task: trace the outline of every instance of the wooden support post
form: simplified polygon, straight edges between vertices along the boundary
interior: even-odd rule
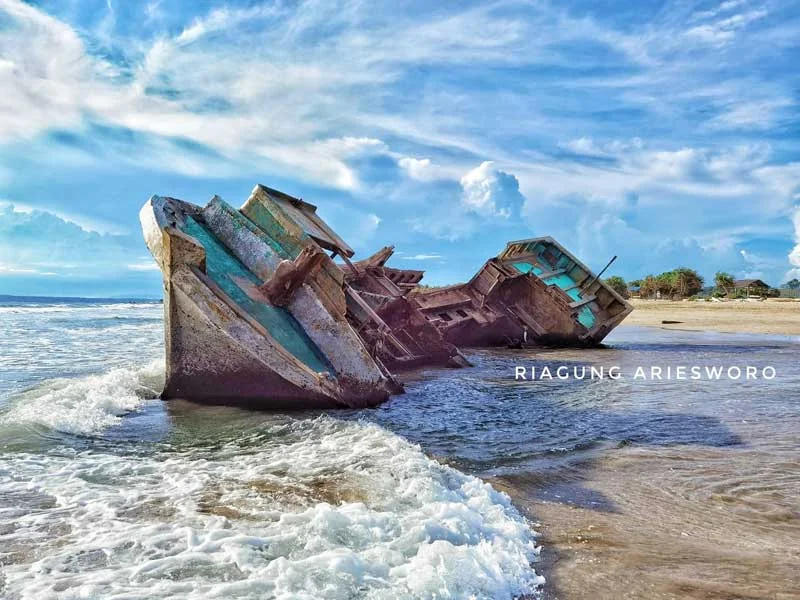
[[[279,263],[272,276],[259,289],[273,305],[284,306],[288,303],[294,291],[302,285],[308,277],[312,275],[320,266],[326,255],[316,246],[307,246],[300,253],[294,261],[284,260]]]

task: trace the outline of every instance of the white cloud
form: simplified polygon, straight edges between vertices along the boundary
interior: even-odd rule
[[[158,271],[160,270],[157,264],[152,260],[144,260],[141,262],[127,264],[127,269],[131,271]]]
[[[356,155],[348,141],[358,141],[356,152],[386,152],[382,143],[360,143],[371,138],[338,136],[334,131],[382,130],[384,84],[392,82],[407,65],[425,62],[458,63],[506,60],[509,54],[502,49],[523,39],[518,22],[492,15],[490,9],[473,9],[421,23],[409,20],[376,21],[369,33],[356,26],[366,17],[356,8],[269,5],[243,9],[219,8],[194,21],[173,38],[158,35],[154,41],[143,41],[143,52],[130,51],[130,66],[119,67],[102,56],[91,55],[75,29],[33,7],[14,0],[0,0],[0,10],[11,18],[0,31],[0,87],[5,91],[0,102],[0,142],[34,137],[53,128],[78,129],[93,121],[150,135],[192,141],[215,149],[225,159],[236,161],[252,171],[291,172],[294,176],[351,191],[359,187],[358,174],[346,163]],[[172,148],[172,157],[164,155],[150,164],[192,175],[208,173],[208,165],[193,163],[186,146]],[[306,44],[305,35],[324,27],[328,32],[313,44]],[[157,16],[160,5],[152,2],[145,7],[145,19]],[[238,29],[246,21],[254,28],[245,36]],[[131,153],[144,161],[147,153]]]
[[[433,254],[419,254],[407,256],[400,256],[401,259],[406,260],[424,261],[429,260],[439,259],[443,258],[441,254],[431,253]]]
[[[637,137],[629,141],[615,140],[602,144],[595,142],[591,137],[583,137],[567,142],[559,143],[559,146],[576,154],[580,154],[584,156],[591,156],[603,158],[615,158],[625,153],[635,150],[639,150],[643,147],[643,143],[641,139]]]
[[[629,141],[615,140],[604,144],[596,143],[591,137],[583,137],[564,143],[559,143],[559,146],[579,155],[598,157],[611,158],[616,157],[625,152],[635,149],[641,149],[643,145],[642,139],[636,137]]]
[[[768,14],[766,10],[754,10],[724,18],[715,22],[696,26],[689,29],[686,33],[687,36],[708,44],[718,46],[722,46],[733,40],[739,30],[756,21],[763,18]]]
[[[372,213],[371,213],[364,216],[360,221],[360,232],[365,236],[371,236],[377,229],[381,222],[381,218]]]
[[[16,275],[32,275],[53,276],[58,274],[54,272],[41,271],[37,269],[13,267],[0,263],[0,276],[5,274]]]
[[[419,159],[411,157],[403,157],[398,160],[398,165],[407,172],[408,176],[419,181],[429,181],[432,179],[431,174],[431,160],[427,158]]]
[[[744,278],[749,278],[770,279],[771,275],[785,267],[785,259],[771,257],[758,254],[743,249],[739,251],[746,266],[737,274]]]
[[[709,122],[710,126],[714,128],[748,128],[765,129],[774,124],[779,117],[794,106],[794,102],[789,97],[781,97],[777,98],[769,98],[739,102],[733,102],[726,106],[723,112]]]
[[[800,278],[800,204],[795,208],[792,220],[794,228],[794,240],[796,244],[787,257],[792,268],[784,275],[784,282],[796,278]]]
[[[143,246],[139,236],[106,234],[88,230],[75,223],[64,219],[51,212],[39,210],[19,210],[12,205],[0,206],[0,275],[14,275],[74,277],[94,279],[117,275],[131,269],[130,259],[132,253],[140,254]]]
[[[519,190],[519,183],[513,175],[497,169],[492,161],[484,161],[481,165],[469,171],[459,180],[463,189],[462,200],[462,206],[467,210],[486,217],[493,217],[508,218],[517,212],[525,200]]]
[[[122,235],[130,232],[117,225],[92,217],[88,217],[84,215],[75,215],[64,211],[46,207],[34,207],[27,204],[0,199],[0,216],[5,211],[9,213],[19,213],[29,215],[38,212],[43,212],[54,216],[67,223],[75,225],[88,232],[102,234]]]
[[[714,9],[698,12],[693,15],[693,19],[704,19],[714,17],[721,13],[731,10],[747,3],[748,0],[727,0]]]

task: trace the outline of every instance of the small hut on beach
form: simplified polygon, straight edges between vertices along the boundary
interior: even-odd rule
[[[734,281],[734,292],[744,291],[747,296],[755,295],[756,296],[765,296],[771,287],[768,284],[759,279],[742,279]]]

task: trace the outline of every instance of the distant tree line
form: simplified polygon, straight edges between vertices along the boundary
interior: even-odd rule
[[[658,275],[648,275],[642,279],[634,280],[627,282],[620,276],[614,276],[604,279],[606,283],[619,294],[625,298],[630,298],[630,290],[636,290],[641,298],[685,298],[695,296],[703,292],[718,297],[742,297],[747,295],[748,291],[743,289],[736,289],[735,280],[732,274],[720,271],[715,274],[713,288],[704,288],[704,278],[694,270],[686,267],[681,267]],[[794,290],[800,289],[800,280],[795,278],[785,283],[785,287]],[[765,296],[779,296],[779,290],[769,288],[763,291]]]
[[[624,286],[627,294],[630,287],[637,288],[641,297],[659,297],[663,298],[682,297],[688,297],[696,295],[703,290],[704,278],[694,270],[685,266],[656,275],[648,275],[642,279],[633,281]],[[619,281],[614,283],[619,287]]]

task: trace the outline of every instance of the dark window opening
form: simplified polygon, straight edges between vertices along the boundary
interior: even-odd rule
[[[455,311],[460,317],[464,318],[468,317],[468,315],[464,310],[460,309],[459,309]]]
[[[439,313],[439,317],[446,322],[452,321],[453,320],[451,316],[447,313]]]

